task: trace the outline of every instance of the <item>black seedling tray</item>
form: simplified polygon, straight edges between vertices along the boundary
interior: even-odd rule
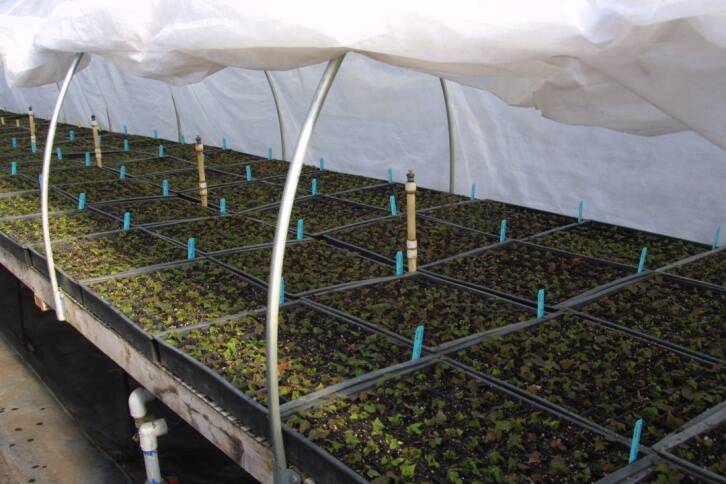
[[[529,246],[569,256],[574,256],[602,264],[632,270],[632,267],[625,265],[583,256],[565,251],[540,246],[516,239],[507,239],[506,241],[462,253],[431,263],[420,266],[419,271],[437,278],[451,281],[492,294],[498,295],[506,299],[512,300],[531,307],[537,307],[536,299],[529,299],[463,279],[434,272],[432,268],[456,259],[472,256],[513,243]],[[554,311],[575,305],[581,295],[587,293],[599,294],[606,289],[613,286],[620,285],[633,279],[645,276],[645,272],[639,274],[635,273],[615,280],[604,283],[569,299],[553,305],[545,301],[545,311]]]
[[[650,272],[641,277],[608,288],[591,296],[580,300],[568,307],[570,311],[580,316],[598,323],[632,335],[697,359],[713,364],[726,366],[726,360],[698,351],[694,350],[662,338],[657,337],[630,327],[618,324],[598,317],[585,312],[584,308],[587,304],[607,295],[614,294],[623,290],[629,286],[646,280],[658,275],[666,279],[689,285],[703,288],[726,294],[726,288],[698,281],[667,273]]]

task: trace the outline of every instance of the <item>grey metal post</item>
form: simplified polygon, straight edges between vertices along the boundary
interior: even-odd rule
[[[279,100],[270,74],[266,69],[264,72],[268,82],[273,99],[275,104],[277,115],[280,134],[281,154],[282,160],[286,160],[286,146],[285,141],[283,120],[279,103]]]
[[[449,189],[450,193],[455,193],[455,173],[456,151],[456,145],[453,112],[450,101],[446,82],[442,77],[440,79],[446,111],[448,128],[449,144]]]
[[[280,299],[280,290],[285,248],[291,214],[304,158],[314,127],[327,95],[345,55],[345,54],[329,61],[316,90],[300,133],[296,148],[288,171],[278,215],[270,267],[266,321],[266,372],[270,433],[273,455],[274,483],[286,482],[291,473],[287,468],[281,424],[278,382],[278,322]]]
[[[59,321],[65,321],[65,315],[61,295],[58,286],[53,257],[49,227],[48,203],[51,156],[58,118],[71,81],[84,54],[79,52],[75,57],[68,70],[60,90],[50,122],[43,158],[43,164],[41,186],[41,216],[43,241],[56,314]]]

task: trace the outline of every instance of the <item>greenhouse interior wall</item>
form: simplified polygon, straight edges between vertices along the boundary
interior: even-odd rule
[[[544,118],[536,109],[512,107],[486,91],[447,81],[454,115],[456,139],[456,193],[470,195],[474,183],[477,198],[490,198],[575,216],[581,199],[588,218],[706,243],[712,242],[715,228],[726,223],[722,181],[726,176],[725,151],[691,131],[646,138],[595,127],[564,125]],[[445,108],[439,78],[387,65],[356,54],[349,54],[327,99],[307,153],[306,163],[317,164],[321,156],[330,170],[382,178],[390,166],[396,181],[404,181],[406,171],[413,168],[420,186],[448,190],[449,154]],[[63,108],[61,121],[89,127],[91,114],[95,114],[105,129],[148,135],[157,130],[160,137],[177,141],[182,134],[189,143],[198,133],[208,145],[221,146],[224,137],[232,149],[265,156],[271,147],[274,158],[281,155],[278,121],[269,86],[263,72],[231,68],[224,69],[195,84],[177,86],[128,75],[105,59],[93,56],[89,66],[76,75]],[[320,65],[270,73],[280,99],[288,158],[292,152],[313,93],[324,67]],[[58,84],[9,89],[3,78],[0,88],[0,108],[22,113],[31,105],[39,117],[49,118],[58,93]],[[174,105],[178,111],[181,132],[177,128]]]

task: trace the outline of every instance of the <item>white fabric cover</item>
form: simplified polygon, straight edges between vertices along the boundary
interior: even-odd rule
[[[445,113],[437,74],[457,82],[449,82],[458,140],[457,192],[466,193],[475,181],[478,195],[574,214],[580,198],[585,200],[586,216],[710,243],[717,224],[726,225],[726,165],[723,151],[689,130],[694,130],[715,144],[726,147],[726,55],[726,3],[722,0],[541,0],[425,2],[373,0],[361,3],[323,1],[153,0],[7,0],[0,4],[0,54],[7,86],[1,86],[0,105],[20,112],[30,105],[40,114],[49,115],[62,77],[75,51],[90,52],[92,61],[74,80],[64,112],[65,120],[87,124],[91,112],[117,132],[126,124],[131,132],[150,134],[154,128],[165,138],[178,139],[172,94],[188,141],[199,132],[208,144],[219,145],[225,136],[232,147],[259,154],[281,154],[274,106],[263,72],[249,69],[270,69],[279,92],[287,138],[287,152],[291,153],[325,60],[350,50],[329,96],[314,135],[307,162],[314,163],[323,155],[330,169],[382,177],[390,165],[399,181],[409,167],[415,169],[422,187],[448,188],[448,149]],[[597,126],[654,137],[646,138],[588,126]],[[566,123],[586,126],[564,126],[541,116]]]

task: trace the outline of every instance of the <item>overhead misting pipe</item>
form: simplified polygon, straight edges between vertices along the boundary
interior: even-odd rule
[[[407,262],[408,272],[416,272],[417,268],[417,248],[416,225],[416,204],[415,199],[416,189],[415,176],[413,171],[409,170],[407,174],[407,181],[405,185],[407,208],[407,239],[406,243],[407,253]]]
[[[30,135],[31,145],[34,151],[37,144],[36,132],[35,125],[34,116],[32,106],[28,106],[28,114],[30,131]]]
[[[49,226],[48,203],[51,156],[54,140],[59,114],[72,79],[84,54],[79,52],[72,62],[65,77],[58,96],[50,122],[44,152],[41,185],[41,219],[45,254],[57,318],[60,322],[65,320],[65,314],[61,296],[58,286],[52,250]]]
[[[95,115],[91,115],[91,124],[93,136],[95,157],[97,167],[103,167],[101,146],[98,130],[98,123]]]
[[[286,147],[284,133],[284,128],[282,115],[276,90],[270,74],[266,69],[264,72],[268,82],[272,96],[274,101],[277,114],[279,129],[280,133],[281,155],[281,160],[286,160]]]
[[[134,419],[138,432],[140,446],[143,453],[146,472],[147,474],[147,484],[162,484],[162,479],[158,456],[158,437],[168,433],[168,426],[164,418],[157,419],[147,416],[147,411],[146,404],[156,397],[143,387],[138,387],[130,395],[128,400],[129,410],[131,415]]]
[[[447,118],[449,145],[449,189],[450,193],[455,193],[455,173],[456,151],[456,146],[453,111],[450,101],[446,82],[442,77],[440,80],[445,105]]]
[[[201,135],[196,137],[196,143],[195,148],[198,171],[199,183],[199,189],[201,204],[203,207],[207,207],[208,203],[208,195],[206,179],[205,166],[204,146],[202,143]]]
[[[306,151],[316,122],[331,86],[345,55],[345,54],[329,61],[318,85],[300,133],[295,151],[287,175],[277,220],[270,267],[266,321],[266,372],[268,405],[273,456],[273,473],[275,484],[293,482],[296,476],[293,471],[287,468],[281,424],[278,382],[278,322],[282,273],[284,254],[291,214]]]

